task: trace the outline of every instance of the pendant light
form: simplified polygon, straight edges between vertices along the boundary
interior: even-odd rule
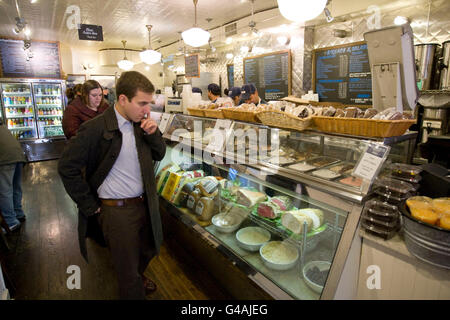
[[[277,0],[279,9],[281,13],[286,19],[297,22],[304,22],[312,19],[316,17],[322,13],[327,3],[327,0]]]
[[[151,65],[158,63],[161,61],[161,53],[158,52],[154,50],[152,50],[151,41],[151,31],[152,25],[146,25],[149,35],[149,45],[147,50],[140,52],[140,59],[145,63]]]
[[[118,63],[117,64],[120,69],[127,71],[132,69],[134,65],[135,64],[131,61],[127,59],[126,54],[125,48],[127,40],[122,40],[123,45],[124,49],[124,56],[123,60],[118,61]]]
[[[193,0],[193,1],[195,8],[195,23],[193,27],[183,32],[182,33],[182,37],[185,43],[190,46],[195,47],[199,47],[208,44],[210,36],[209,32],[197,27],[197,6],[198,0]]]

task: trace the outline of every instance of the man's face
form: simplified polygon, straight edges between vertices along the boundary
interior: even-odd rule
[[[129,101],[125,95],[119,95],[119,101],[122,107],[125,114],[125,118],[134,122],[139,122],[145,118],[145,115],[150,116],[151,109],[150,104],[153,100],[153,94],[146,93],[139,90],[138,89],[136,95]]]
[[[254,93],[250,95],[250,99],[251,103],[257,104],[259,101],[259,97],[256,91],[255,93]]]
[[[211,91],[208,91],[208,96],[209,100],[213,101],[214,99],[214,97]]]

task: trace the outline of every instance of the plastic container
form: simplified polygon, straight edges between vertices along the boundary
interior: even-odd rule
[[[376,178],[374,185],[374,192],[379,195],[389,203],[398,204],[415,194],[416,190],[412,184],[402,181],[394,179],[388,178]]]
[[[398,228],[395,230],[387,230],[384,228],[373,224],[364,219],[362,219],[361,224],[364,230],[368,233],[384,239],[387,240],[391,239],[397,232]]]
[[[411,165],[399,163],[392,163],[389,167],[392,173],[392,175],[400,178],[407,179],[415,178],[415,177],[419,176],[422,171],[422,168],[418,166]]]
[[[381,199],[376,198],[367,202],[364,209],[364,213],[372,217],[381,221],[390,222],[397,221],[399,217],[399,211],[397,206],[389,204],[390,203],[385,202]]]
[[[375,215],[375,217],[367,213],[364,213],[362,217],[367,223],[377,227],[382,228],[387,232],[392,231],[396,231],[398,227],[399,222],[398,218],[391,221],[383,221],[382,219],[378,219]]]

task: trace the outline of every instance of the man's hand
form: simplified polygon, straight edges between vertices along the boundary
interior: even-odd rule
[[[152,118],[142,119],[140,127],[149,135],[154,133],[158,127],[157,123]]]

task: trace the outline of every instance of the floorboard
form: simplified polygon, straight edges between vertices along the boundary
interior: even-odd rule
[[[88,238],[87,243],[89,258],[89,265],[82,257],[79,251],[77,228],[78,218],[76,206],[67,194],[57,173],[57,161],[46,161],[27,164],[24,169],[23,180],[23,205],[27,218],[20,229],[7,236],[11,251],[2,253],[9,273],[16,286],[15,300],[68,300],[72,299],[83,300],[111,300],[118,299],[118,289],[116,275],[112,265],[108,249],[100,246]],[[153,259],[144,273],[158,284],[158,290],[147,298],[156,300],[188,300],[231,299],[231,297],[218,286],[208,273],[195,264],[176,241],[163,242],[160,255]],[[71,265],[79,266],[81,271],[81,290],[68,290],[67,285],[67,268]]]

